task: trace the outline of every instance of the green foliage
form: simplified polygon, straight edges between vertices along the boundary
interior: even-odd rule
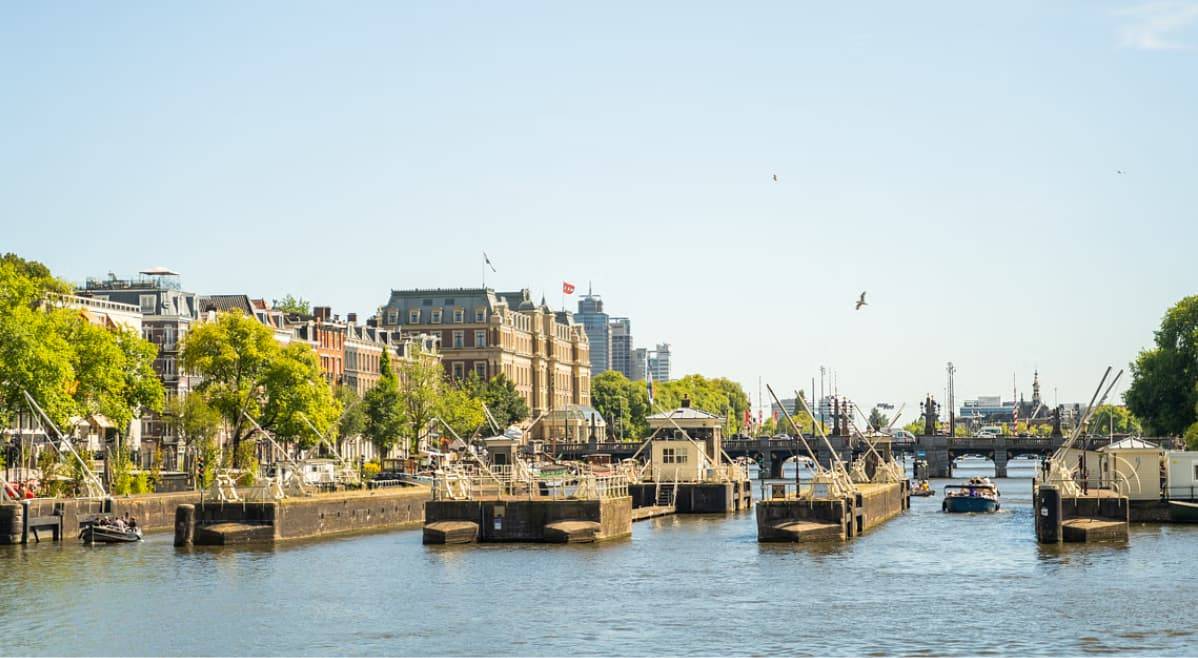
[[[1114,434],[1138,434],[1142,432],[1142,426],[1138,419],[1124,406],[1106,404],[1099,406],[1091,417],[1088,424],[1088,433],[1096,435],[1102,435],[1110,433],[1113,429]]]
[[[366,412],[363,400],[352,388],[339,384],[334,390],[334,397],[342,407],[341,417],[337,420],[335,442],[339,445],[343,439],[364,435],[366,421]]]
[[[9,254],[0,259],[0,425],[9,422],[14,412],[25,407],[22,391],[26,389],[60,427],[71,417],[100,413],[114,421],[124,434],[129,423],[143,409],[157,409],[161,404],[162,388],[152,368],[156,348],[129,329],[114,331],[91,324],[79,310],[59,306],[54,295],[71,291],[69,285],[52,277],[45,266]]]
[[[281,299],[272,300],[272,305],[273,309],[286,313],[302,315],[311,315],[311,306],[309,301],[300,297],[293,296],[289,293]]]
[[[202,393],[194,392],[181,398],[172,398],[165,404],[164,417],[174,429],[178,437],[188,445],[197,445],[216,436],[220,428],[221,414],[210,405]]]
[[[485,414],[480,400],[472,396],[465,386],[444,385],[440,397],[438,407],[438,415],[453,431],[458,436],[464,439],[468,439],[478,431],[486,421]]]
[[[203,377],[198,389],[223,417],[230,430],[235,455],[243,454],[237,449],[254,428],[244,419],[243,412],[256,420],[263,428],[285,440],[296,440],[301,447],[310,447],[317,437],[304,420],[304,416],[323,433],[329,433],[340,414],[340,407],[320,371],[318,359],[310,346],[302,343],[293,343],[284,348],[278,345],[270,328],[238,311],[218,314],[216,320],[194,327],[183,342],[182,360],[185,370]]]
[[[216,469],[220,466],[221,456],[220,448],[216,440],[212,435],[199,440],[198,445],[198,454],[202,456],[204,463],[203,471],[199,475],[201,487],[205,489],[211,486],[214,480]]]
[[[1187,428],[1183,435],[1187,451],[1188,450],[1193,451],[1198,450],[1198,420]]]
[[[1132,381],[1124,397],[1129,411],[1143,421],[1145,428],[1154,434],[1183,435],[1198,419],[1198,295],[1184,298],[1167,311],[1155,336],[1155,346],[1140,353],[1131,367]]]
[[[484,382],[473,371],[467,379],[466,387],[471,395],[485,404],[499,426],[500,433],[508,427],[529,417],[529,407],[512,382],[501,373]]]
[[[363,472],[363,477],[366,479],[372,479],[380,473],[381,469],[380,462],[377,460],[372,460],[364,463],[362,468]]]
[[[921,419],[908,423],[902,428],[913,435],[918,436],[923,434],[925,428],[923,419]]]
[[[614,436],[632,439],[645,436],[649,430],[645,419],[649,412],[648,396],[645,382],[632,382],[619,371],[607,370],[593,377],[591,383],[591,404],[605,419],[608,429]]]
[[[871,428],[877,431],[880,431],[886,428],[889,422],[889,418],[876,407],[872,408],[868,418],[868,422]]]
[[[709,379],[693,373],[677,380],[656,384],[656,404],[662,409],[671,409],[681,406],[681,402],[684,397],[690,397],[692,407],[717,415],[726,418],[724,430],[727,435],[739,432],[743,424],[744,411],[749,408],[749,398],[740,385],[725,378],[715,378]]]
[[[385,456],[400,440],[406,427],[403,412],[403,400],[400,392],[398,380],[391,366],[389,351],[384,350],[380,363],[381,374],[380,378],[364,397],[362,404],[364,419],[362,433],[374,446],[380,456]]]
[[[155,490],[150,481],[150,474],[145,471],[139,471],[134,477],[132,483],[131,493],[135,495],[142,494],[151,493]]]
[[[134,492],[134,479],[131,461],[126,451],[115,446],[107,451],[107,458],[109,462],[109,471],[110,479],[109,488],[111,494],[119,496],[128,495]]]
[[[399,386],[400,404],[403,430],[402,435],[408,438],[411,452],[416,452],[421,438],[426,434],[433,419],[443,412],[442,392],[447,388],[443,367],[436,360],[419,358],[405,361],[400,365]]]
[[[58,478],[58,476],[74,471],[61,462],[58,454],[52,449],[44,449],[38,454],[37,466],[41,474],[41,488],[39,495],[47,497],[59,497],[71,493],[72,483]]]
[[[248,440],[239,445],[236,451],[235,461],[243,471],[238,481],[241,486],[252,486],[254,483],[259,473],[260,467],[256,452],[256,443]]]

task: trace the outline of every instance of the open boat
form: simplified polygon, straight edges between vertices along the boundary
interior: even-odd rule
[[[927,480],[920,480],[911,488],[910,495],[916,497],[929,497],[935,495],[935,491],[929,484]]]
[[[121,520],[110,517],[103,517],[82,522],[79,536],[81,541],[88,544],[103,543],[132,543],[142,540],[142,530],[136,526],[135,522],[128,524]]]
[[[1169,500],[1170,520],[1174,522],[1198,522],[1198,503],[1186,501],[1173,500]]]
[[[966,484],[958,485],[946,485],[942,505],[942,511],[952,513],[989,513],[998,511],[1001,507],[998,501],[999,491],[989,478],[983,477],[973,477]]]

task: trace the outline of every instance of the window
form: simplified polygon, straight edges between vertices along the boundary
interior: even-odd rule
[[[420,318],[420,309],[413,309],[409,311],[409,324],[419,324]]]
[[[459,323],[459,324],[464,322],[464,311],[460,309],[455,309],[453,315],[453,319],[454,323]]]
[[[431,312],[431,322],[434,324],[440,324],[442,319],[442,312],[440,309],[436,309]]]
[[[475,322],[480,323],[485,321],[485,309],[476,309],[475,314]]]
[[[423,299],[422,302],[422,306],[432,306],[432,299]]]
[[[476,330],[474,333],[474,347],[486,347],[486,330]]]
[[[152,294],[144,294],[139,296],[140,312],[144,315],[155,314],[157,309],[157,296]]]
[[[662,459],[663,463],[670,464],[675,463],[675,448],[664,448],[662,454]]]
[[[457,380],[461,380],[464,376],[464,370],[463,363],[459,362],[456,362],[452,364],[453,379]]]
[[[475,362],[475,372],[484,382],[487,378],[487,362]]]
[[[464,347],[464,331],[454,331],[452,334],[452,347],[455,348],[459,348],[459,349]]]
[[[397,310],[389,310],[387,313],[387,324],[392,325],[398,324],[399,320],[399,314]]]

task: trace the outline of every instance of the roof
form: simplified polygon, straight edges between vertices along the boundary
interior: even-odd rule
[[[225,295],[215,295],[201,296],[197,305],[200,313],[205,313],[209,311],[225,312],[236,309],[253,318],[254,314],[254,308],[248,296],[244,294],[229,294]]]
[[[722,417],[691,407],[681,407],[668,412],[664,412],[648,416],[646,420],[687,419],[721,419]]]
[[[1158,445],[1133,437],[1129,437],[1102,447],[1098,449],[1099,451],[1118,450],[1133,450],[1137,449],[1156,450],[1160,449]]]
[[[599,412],[591,406],[576,404],[568,404],[565,408],[561,408],[550,411],[546,416],[546,420],[559,420],[563,418],[576,419],[582,419],[588,424],[604,424],[605,420]]]
[[[168,268],[161,266],[154,266],[138,273],[155,276],[179,276],[179,273],[173,271]]]

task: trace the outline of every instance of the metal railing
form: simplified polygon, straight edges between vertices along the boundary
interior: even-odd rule
[[[628,479],[624,474],[600,476],[588,473],[538,476],[523,468],[518,466],[514,468],[491,467],[490,472],[470,472],[470,469],[458,468],[438,472],[434,478],[433,491],[436,500],[471,500],[511,498],[533,500],[599,500],[629,496]]]

